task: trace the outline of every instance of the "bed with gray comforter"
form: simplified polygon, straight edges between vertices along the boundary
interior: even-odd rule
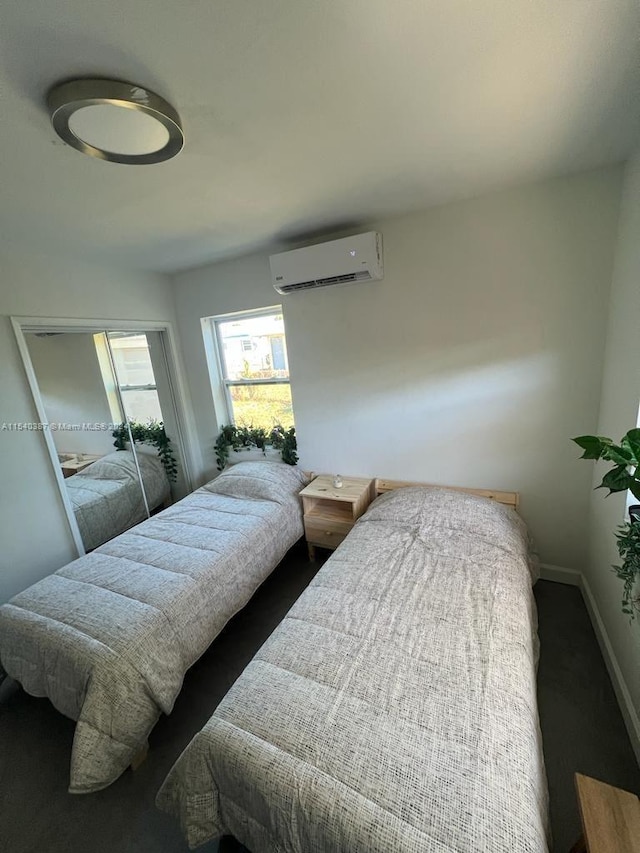
[[[191,848],[227,833],[234,836],[254,853],[510,853],[544,853],[547,849],[547,793],[536,700],[537,626],[532,590],[535,573],[524,526],[514,511],[486,499],[439,489],[406,487],[378,498],[315,578],[175,764],[158,795],[158,806],[179,818]]]
[[[48,697],[60,712],[77,721],[71,759],[70,790],[73,794],[100,790],[116,780],[143,746],[160,713],[170,714],[188,668],[199,658],[228,621],[249,599],[303,532],[299,492],[308,480],[302,472],[280,462],[239,463],[173,506],[36,583],[0,607],[0,665],[32,695]]]
[[[131,451],[115,451],[103,457],[75,475],[65,480],[65,485],[81,535],[85,550],[90,551],[145,519],[147,514],[136,463]],[[161,461],[157,456],[138,451],[138,462],[149,509],[154,510],[170,497],[170,487]]]

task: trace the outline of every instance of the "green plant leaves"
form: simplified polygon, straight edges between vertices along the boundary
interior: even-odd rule
[[[606,460],[611,461],[618,465],[626,467],[634,462],[634,456],[630,449],[622,445],[618,446],[612,444],[605,448],[602,454],[602,458]]]
[[[629,489],[633,481],[633,477],[628,473],[626,465],[618,465],[604,476],[601,483],[597,488],[607,488],[613,493]]]
[[[571,439],[582,448],[584,452],[581,458],[596,460],[600,459],[614,463],[614,467],[603,478],[598,488],[608,488],[610,493],[630,490],[640,501],[640,479],[638,475],[638,467],[640,456],[640,428],[634,428],[626,433],[617,446],[609,437],[587,435]]]
[[[218,470],[222,471],[228,462],[230,450],[237,450],[244,447],[256,447],[266,454],[266,448],[270,446],[280,451],[283,462],[290,465],[296,465],[298,460],[296,435],[294,426],[286,430],[281,424],[276,424],[269,432],[263,428],[256,428],[249,426],[223,425],[215,443],[214,448]]]
[[[582,458],[596,460],[600,459],[614,463],[614,467],[605,474],[598,488],[609,488],[609,494],[629,490],[640,502],[640,478],[638,474],[640,459],[640,428],[635,428],[628,431],[617,446],[610,438],[597,436],[581,436],[572,440],[584,450]],[[616,536],[618,551],[623,561],[621,565],[612,567],[617,576],[623,583],[622,612],[634,619],[636,611],[640,611],[640,590],[638,589],[640,580],[640,520],[626,523],[618,529]]]
[[[126,444],[129,439],[129,430],[134,442],[148,444],[155,446],[166,473],[169,482],[176,482],[178,467],[171,445],[171,441],[166,434],[163,422],[151,421],[147,424],[142,424],[131,420],[127,426],[126,422],[121,423],[111,434],[116,440],[113,445],[118,450],[125,450]]]
[[[638,583],[640,579],[640,522],[627,522],[618,528],[616,535],[617,545],[619,554],[623,561],[621,566],[612,566],[618,578],[623,581],[622,611],[633,619],[636,611],[640,611],[640,591],[638,591]]]
[[[585,451],[581,458],[588,459],[592,459],[596,460],[601,458],[603,452],[607,445],[612,443],[610,439],[596,436],[585,435],[572,439],[579,446]]]
[[[633,464],[637,465],[640,464],[640,428],[636,428],[627,432],[627,434],[622,439],[621,444],[629,450],[633,457]]]

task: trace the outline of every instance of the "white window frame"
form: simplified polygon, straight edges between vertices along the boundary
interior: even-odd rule
[[[122,385],[119,381],[119,378],[117,372],[117,366],[115,368],[116,378],[118,381],[118,386],[121,392],[141,390],[153,390],[157,391],[157,384],[155,383]],[[147,342],[147,351],[150,352],[148,341]]]
[[[113,421],[118,423],[126,421],[126,414],[127,408],[124,404],[125,397],[118,397],[112,384],[114,380],[121,396],[129,391],[148,390],[158,393],[157,384],[143,384],[125,385],[121,384],[116,365],[108,351],[112,340],[109,336],[109,331],[106,332],[94,335],[94,341],[106,394],[108,400]],[[101,334],[106,335],[107,343],[102,340]],[[150,352],[149,344],[147,339],[147,351]],[[125,408],[121,411],[120,401]],[[146,336],[145,332],[139,332],[142,334]]]
[[[233,320],[251,319],[272,314],[283,314],[282,305],[275,305],[267,308],[237,312],[207,318],[211,325],[216,354],[218,370],[226,408],[227,418],[226,423],[236,424],[230,388],[235,386],[240,387],[272,385],[290,385],[290,378],[274,378],[233,380],[227,378],[227,369],[225,361],[223,340],[220,331],[220,325]],[[286,347],[286,327],[284,334]]]

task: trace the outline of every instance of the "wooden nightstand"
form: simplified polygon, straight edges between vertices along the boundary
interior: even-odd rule
[[[63,475],[65,479],[83,470],[101,458],[101,455],[91,454],[66,454],[72,458],[62,461],[61,464]]]
[[[308,545],[310,561],[315,559],[315,546],[333,550],[344,540],[356,521],[364,512],[373,498],[375,485],[373,479],[346,477],[342,478],[343,485],[340,489],[333,486],[333,475],[322,475],[317,477],[300,493],[303,503],[305,535]]]
[[[606,784],[592,778],[576,773],[575,780],[583,831],[583,836],[572,849],[571,853],[638,853],[640,849],[640,800],[634,794]]]

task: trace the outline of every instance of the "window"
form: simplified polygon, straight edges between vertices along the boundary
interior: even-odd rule
[[[151,358],[147,334],[111,332],[108,334],[115,370],[122,399],[128,419],[141,423],[163,420]]]
[[[289,369],[284,324],[281,308],[277,306],[263,311],[214,317],[209,320],[217,348],[222,383],[228,410],[228,420],[236,424],[269,429],[278,422],[287,428],[294,424],[289,377]]]

